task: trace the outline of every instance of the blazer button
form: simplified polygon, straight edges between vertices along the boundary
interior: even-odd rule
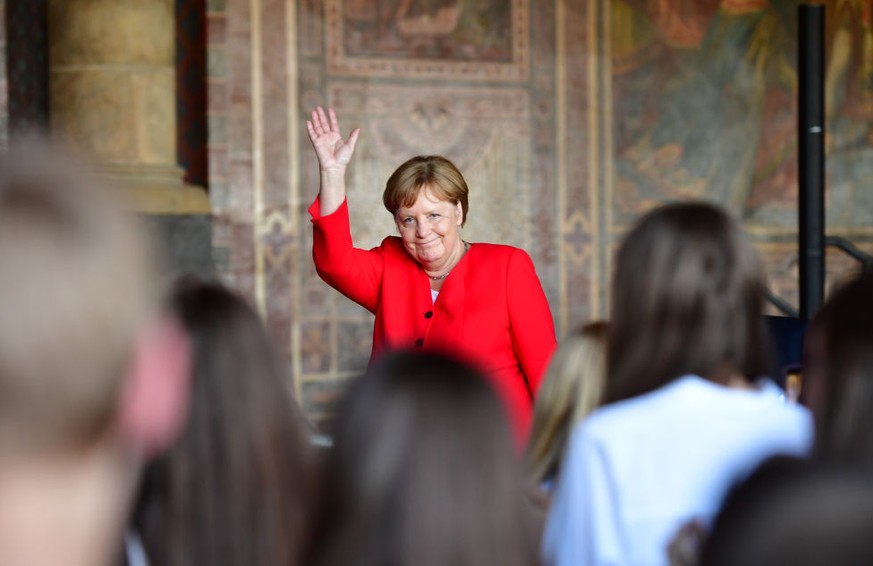
[[[431,311],[427,311],[424,315],[424,316],[426,319],[430,319],[433,315],[433,312]]]
[[[422,347],[424,343],[424,340],[420,338],[421,339],[416,340],[416,343],[415,343],[417,347]]]

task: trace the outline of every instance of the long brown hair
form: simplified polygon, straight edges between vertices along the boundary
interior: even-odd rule
[[[310,454],[304,421],[289,392],[286,372],[258,315],[246,301],[218,283],[184,279],[175,286],[171,305],[191,336],[193,352],[191,414],[182,437],[168,453],[147,467],[135,517],[150,563],[159,566],[202,564],[234,566],[299,564],[299,552],[305,534],[312,480]]]
[[[868,469],[864,467],[788,458],[774,458],[765,463],[728,493],[704,543],[697,563],[701,566],[787,566],[854,565],[873,563],[873,539],[869,534],[873,529],[873,487]]]
[[[751,380],[771,371],[769,341],[762,315],[765,283],[756,252],[739,225],[717,206],[700,202],[685,202],[663,205],[643,216],[627,235],[619,249],[612,287],[607,381],[605,402],[612,402],[649,392],[685,374],[694,374],[717,381],[728,378],[727,372],[737,372]]]
[[[459,362],[440,354],[404,352],[385,355],[352,385],[337,424],[334,447],[328,459],[322,499],[306,561],[307,566],[477,566],[487,564],[526,566],[537,561],[537,529],[525,499],[520,463],[515,454],[509,423],[498,397],[476,371]]]
[[[816,452],[824,458],[873,464],[873,428],[870,417],[873,410],[873,273],[867,273],[837,289],[812,320],[805,339],[803,371],[803,401],[813,409],[817,427]]]

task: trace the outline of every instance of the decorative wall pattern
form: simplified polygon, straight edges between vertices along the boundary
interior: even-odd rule
[[[378,0],[325,0],[327,71],[336,76],[425,78],[442,78],[450,80],[510,81],[527,79],[529,69],[529,39],[528,0],[496,1],[498,0],[385,2]]]
[[[345,131],[361,126],[363,134],[348,178],[353,237],[360,246],[374,246],[394,228],[380,201],[385,179],[400,162],[417,153],[443,153],[458,163],[471,185],[471,208],[464,238],[520,245],[531,253],[550,301],[560,337],[590,318],[606,316],[611,255],[621,234],[639,213],[664,200],[695,196],[721,202],[744,221],[761,250],[776,293],[796,305],[795,185],[796,145],[793,122],[796,83],[793,3],[788,0],[662,1],[656,6],[634,0],[468,0],[400,1],[392,0],[210,0],[208,4],[210,195],[216,215],[214,243],[222,277],[252,297],[293,365],[294,391],[314,421],[327,425],[345,384],[365,366],[369,354],[372,316],[325,285],[315,274],[310,255],[311,231],[306,209],[317,193],[317,167],[302,124],[313,106],[326,103],[337,108]],[[871,28],[860,1],[842,0],[829,5],[829,118],[829,231],[849,236],[866,248],[873,248],[873,192],[869,188],[866,155],[873,143],[866,65],[859,48]],[[854,267],[848,260],[828,254],[828,273],[835,280]]]

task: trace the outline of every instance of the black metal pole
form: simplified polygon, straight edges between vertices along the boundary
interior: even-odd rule
[[[825,236],[824,193],[825,182],[824,143],[825,124],[824,118],[824,5],[801,4],[798,8],[798,120],[799,148],[798,161],[799,193],[798,214],[800,317],[805,320],[810,320],[821,305],[824,297],[824,256]]]

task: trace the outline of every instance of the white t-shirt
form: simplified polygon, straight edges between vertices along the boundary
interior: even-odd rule
[[[542,547],[545,565],[614,565],[643,566],[667,564],[667,545],[682,525],[695,517],[708,524],[715,516],[727,491],[766,459],[779,454],[802,456],[810,452],[814,431],[811,415],[805,407],[786,403],[771,392],[727,388],[691,374],[678,379],[653,392],[597,409],[574,428],[560,472],[546,525]]]

